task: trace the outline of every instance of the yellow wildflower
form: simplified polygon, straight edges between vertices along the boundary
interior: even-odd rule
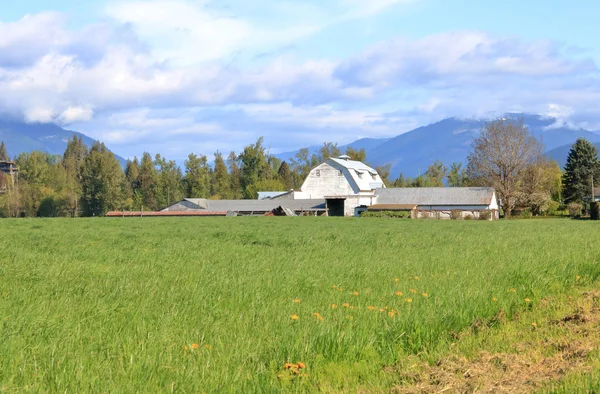
[[[534,322],[532,322],[531,325],[534,329],[535,328],[537,327],[537,324]]]
[[[412,303],[412,298],[408,298],[407,297],[406,302],[411,303]]]
[[[291,319],[296,321],[299,320],[299,316],[295,314],[294,314],[290,316]]]
[[[399,291],[395,293],[397,296],[402,296],[403,294],[403,292]]]
[[[417,276],[414,277],[415,280],[419,280],[420,278]]]
[[[331,308],[334,309],[336,309],[337,308],[337,304],[331,304]]]
[[[295,299],[291,301],[294,303],[299,303],[302,301],[299,299]]]
[[[367,309],[371,311],[378,309],[374,306],[368,306]]]
[[[509,292],[516,293],[516,289],[515,288],[511,288],[506,291]]]
[[[428,294],[426,293],[422,293],[423,298],[424,297],[428,297]]]
[[[394,278],[394,279],[395,282],[399,282],[399,279],[398,278]]]
[[[347,303],[345,303],[344,302],[343,307],[349,308],[351,306]]]
[[[314,312],[313,314],[318,320],[322,321],[323,319],[323,318],[318,312]]]
[[[212,350],[213,348],[213,346],[206,344],[203,346],[208,350]]]
[[[528,303],[531,301],[529,298],[525,298],[525,302]]]
[[[358,291],[354,291],[353,294],[354,296],[358,296],[359,294],[359,292]]]
[[[409,289],[410,292],[415,293],[418,291],[415,289]]]
[[[494,297],[491,299],[495,302],[498,300],[496,299],[498,298]]]
[[[195,343],[191,345],[191,348],[194,349],[198,349],[199,347],[200,346],[196,343]]]

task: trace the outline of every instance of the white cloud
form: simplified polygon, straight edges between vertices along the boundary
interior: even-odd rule
[[[93,110],[89,108],[85,108],[76,106],[71,106],[64,110],[58,118],[61,123],[70,124],[70,123],[88,121],[93,118]]]
[[[312,144],[328,140],[343,143],[359,137],[379,137],[395,135],[419,125],[450,116],[487,115],[494,112],[521,111],[554,114],[567,124],[600,127],[600,119],[595,113],[600,97],[600,84],[593,61],[562,55],[562,46],[544,41],[526,41],[499,37],[480,32],[456,32],[433,35],[416,40],[399,38],[379,43],[344,60],[302,59],[289,55],[270,58],[250,66],[224,62],[241,50],[264,50],[312,33],[312,25],[292,24],[278,36],[270,25],[258,26],[252,21],[229,16],[203,2],[153,0],[115,3],[109,14],[120,23],[89,26],[79,32],[68,31],[60,14],[32,15],[12,24],[0,25],[0,48],[14,48],[12,61],[0,54],[0,108],[22,115],[27,121],[70,124],[124,150],[123,155],[144,149],[139,144],[156,147],[157,151],[188,153],[192,149],[207,153],[247,144],[262,134],[279,144],[279,148]],[[318,9],[280,4],[280,8],[316,15],[313,28],[320,28],[333,8],[341,15],[376,13],[405,1],[386,0],[366,2],[340,0],[319,14]],[[21,48],[32,42],[30,50]],[[37,36],[42,44],[34,43]]]

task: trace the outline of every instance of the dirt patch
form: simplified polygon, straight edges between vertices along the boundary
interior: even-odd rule
[[[537,333],[534,340],[514,344],[514,353],[500,353],[492,354],[485,351],[479,352],[477,356],[471,359],[455,355],[440,360],[434,365],[427,364],[415,357],[403,363],[403,367],[395,367],[393,373],[398,373],[406,384],[392,388],[392,392],[401,393],[477,393],[482,392],[505,393],[527,393],[540,389],[549,383],[558,381],[572,372],[591,372],[588,355],[592,350],[600,348],[600,309],[596,305],[600,292],[584,294],[585,307],[581,307],[560,319],[549,322],[548,327],[559,325],[560,334],[550,330],[546,333],[535,327],[530,328]]]

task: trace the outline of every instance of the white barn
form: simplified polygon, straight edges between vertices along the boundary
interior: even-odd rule
[[[344,155],[337,158],[330,158],[325,162],[312,169],[299,191],[294,192],[293,199],[326,199],[329,216],[353,216],[358,213],[357,209],[371,205],[375,196],[375,190],[385,188],[383,181],[376,170],[359,161],[350,160],[350,156]]]

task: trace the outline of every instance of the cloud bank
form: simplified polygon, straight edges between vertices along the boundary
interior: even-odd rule
[[[600,129],[600,118],[596,111],[600,96],[600,83],[597,66],[592,59],[576,55],[566,45],[547,41],[529,41],[477,31],[452,31],[414,39],[400,36],[373,44],[345,58],[306,57],[285,48],[324,32],[333,25],[376,15],[391,7],[402,7],[407,1],[391,0],[358,1],[340,0],[327,8],[300,3],[273,2],[270,9],[288,16],[268,22],[253,17],[243,19],[203,1],[124,1],[108,5],[103,21],[74,31],[63,14],[52,12],[26,16],[17,21],[0,23],[0,110],[31,122],[54,122],[75,128],[110,144],[114,150],[128,157],[146,150],[181,159],[192,151],[209,154],[216,150],[239,149],[262,135],[275,152],[326,141],[348,142],[359,137],[389,137],[447,116],[477,116],[522,111],[558,116],[562,124]]]

